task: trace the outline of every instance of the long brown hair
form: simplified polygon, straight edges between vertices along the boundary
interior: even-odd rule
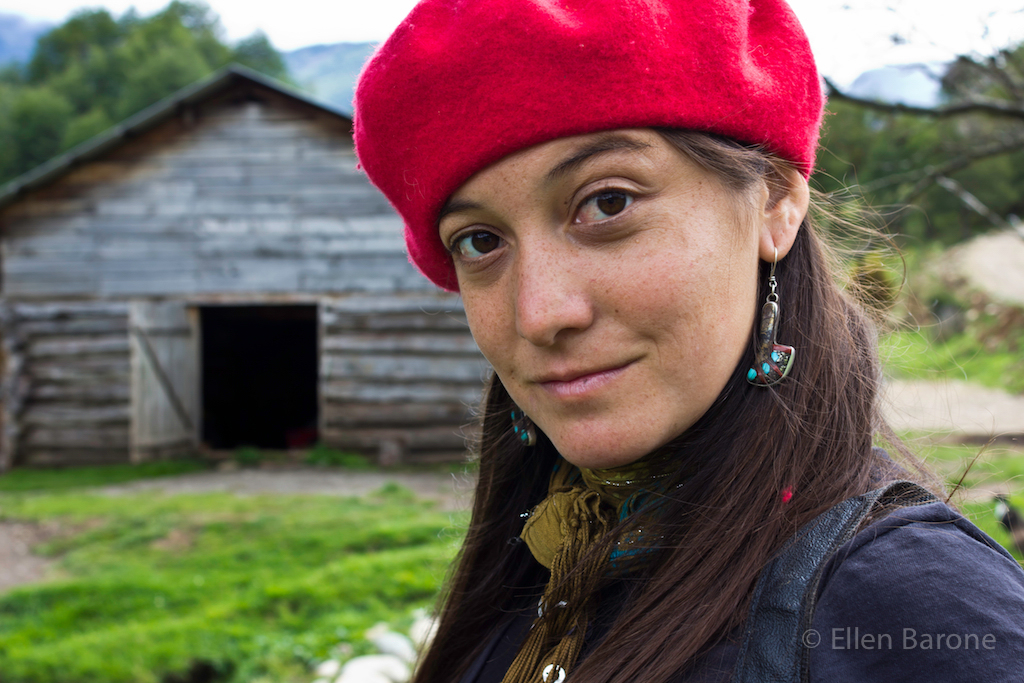
[[[754,342],[716,401],[700,420],[668,445],[679,471],[668,483],[654,536],[664,539],[659,561],[616,619],[605,638],[570,675],[579,683],[666,682],[693,663],[696,657],[745,620],[750,591],[761,569],[801,526],[837,502],[870,489],[874,472],[886,465],[872,449],[875,434],[891,435],[876,410],[880,377],[874,325],[859,304],[836,285],[829,256],[811,218],[805,218],[789,255],[776,265],[781,301],[781,341],[797,348],[796,364],[786,381],[770,389],[749,385],[744,376],[753,359]],[[549,476],[559,454],[541,433],[536,446],[527,449],[513,438],[509,415],[513,404],[497,376],[492,377],[483,408],[478,483],[467,537],[445,592],[438,633],[416,673],[416,683],[456,682],[505,618],[535,602],[548,576],[518,538],[524,522],[522,515],[546,495]],[[759,150],[707,134],[683,131],[658,131],[677,149],[720,179],[740,199],[765,182],[772,197],[786,187],[787,164]],[[764,301],[768,264],[762,264],[759,300]],[[792,499],[783,505],[781,491],[791,489]],[[613,530],[608,539],[617,538],[622,528]],[[638,523],[627,518],[621,528]]]

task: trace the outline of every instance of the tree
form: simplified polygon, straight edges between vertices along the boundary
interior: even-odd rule
[[[91,48],[110,49],[123,37],[123,27],[116,22],[106,10],[83,10],[73,15],[63,24],[40,37],[28,66],[29,81],[34,84],[41,84],[49,78],[64,71],[76,60],[87,58]]]
[[[258,31],[248,38],[244,39],[237,44],[233,52],[233,61],[280,80],[289,80],[288,70],[282,57],[273,47],[264,33]]]
[[[0,73],[0,183],[26,171],[58,153],[80,143],[125,118],[236,60],[274,78],[289,78],[283,60],[262,33],[257,33],[233,46],[225,44],[218,17],[205,4],[175,0],[161,11],[144,18],[131,9],[116,20],[107,10],[83,10],[41,37],[25,70],[9,67]]]
[[[71,105],[62,97],[46,87],[24,89],[13,103],[10,110],[10,134],[12,138],[14,154],[13,161],[17,168],[31,168],[44,162],[59,152],[72,111]]]
[[[1024,196],[1018,188],[1024,186],[1024,44],[984,58],[962,56],[952,63],[942,78],[943,104],[929,108],[873,101],[848,94],[828,81],[830,109],[833,113],[820,166],[833,176],[855,181],[857,189],[874,205],[917,207],[919,211],[903,210],[894,227],[915,237],[952,242],[994,225],[1002,227],[1015,223],[1016,216],[1024,214]],[[836,189],[836,180],[825,176],[820,185],[827,191]]]

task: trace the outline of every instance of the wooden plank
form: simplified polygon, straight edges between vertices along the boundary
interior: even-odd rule
[[[388,353],[437,354],[451,355],[462,354],[480,358],[480,352],[472,336],[467,331],[458,333],[437,333],[431,334],[419,332],[396,334],[361,332],[353,332],[325,335],[320,348],[323,353],[342,352]]]
[[[364,382],[366,381],[332,379],[321,382],[321,391],[325,401],[373,402],[378,403],[401,402],[460,402],[467,405],[478,405],[483,395],[484,384],[475,382],[461,384],[409,381],[395,384]]]
[[[114,318],[82,318],[62,320],[45,320],[21,323],[17,326],[24,336],[67,336],[90,335],[108,335],[120,333],[126,334],[128,329],[128,320],[125,316]]]
[[[129,363],[127,357],[122,357],[111,358],[102,357],[98,358],[76,359],[72,362],[67,359],[55,362],[37,363],[32,364],[29,371],[33,379],[52,382],[93,382],[97,381],[112,382],[123,382],[127,380],[129,373]]]
[[[74,448],[59,449],[49,448],[32,447],[25,448],[22,463],[29,466],[77,466],[124,463],[129,462],[129,454],[127,448],[102,448],[96,449]]]
[[[12,303],[12,309],[17,319],[24,320],[44,320],[65,319],[71,316],[106,317],[128,317],[128,304],[123,302],[92,301],[78,302],[71,301],[65,302],[54,302],[48,301],[40,303]]]
[[[122,317],[75,318],[62,320],[23,323],[18,325],[18,330],[27,337],[36,336],[62,336],[128,334],[128,315]]]
[[[83,427],[63,428],[29,428],[23,437],[23,444],[26,449],[37,448],[92,448],[103,449],[110,448],[127,449],[129,445],[129,433],[127,425],[119,426],[87,428]]]
[[[20,202],[15,203],[4,208],[4,221],[13,220],[60,216],[65,215],[79,215],[89,210],[92,205],[90,199],[80,198],[71,198],[59,200],[43,200],[28,198]]]
[[[45,339],[29,343],[27,351],[29,357],[34,359],[56,357],[96,355],[127,355],[129,351],[129,343],[127,337],[123,336],[94,337],[80,337],[57,339]]]
[[[109,404],[127,404],[130,399],[130,386],[126,375],[124,383],[106,382],[98,384],[79,384],[45,383],[38,380],[32,383],[28,396],[30,400],[90,404],[96,405]]]
[[[68,279],[76,277],[84,277],[99,281],[149,272],[153,275],[176,274],[195,266],[190,263],[181,261],[180,256],[170,255],[149,261],[128,259],[120,260],[111,259],[101,260],[44,259],[19,260],[8,263],[8,274],[14,279],[28,280],[35,278],[46,277]],[[93,290],[81,286],[79,294],[94,294]],[[47,272],[46,268],[59,269],[55,272]]]
[[[409,266],[404,249],[404,242],[400,236],[360,236],[356,237],[296,238],[285,236],[270,236],[246,233],[244,239],[239,239],[238,235],[222,236],[207,236],[194,245],[188,245],[188,250],[204,258],[259,259],[301,259],[316,260],[351,257],[362,255],[390,255],[394,262],[394,267],[400,270],[408,270]]]
[[[359,378],[364,379],[382,379],[392,382],[409,380],[413,381],[434,380],[445,382],[482,382],[491,373],[488,364],[480,357],[455,357],[438,356],[427,358],[415,356],[353,354],[332,353],[321,357],[321,377],[331,379]]]
[[[332,316],[339,314],[353,314],[366,313],[378,316],[395,313],[446,314],[458,314],[464,319],[463,309],[458,295],[437,293],[436,288],[430,294],[403,296],[394,295],[385,297],[378,296],[356,295],[326,299],[323,304],[322,320],[326,324],[333,324]]]
[[[109,406],[65,406],[45,404],[37,404],[28,406],[21,418],[24,425],[38,427],[61,428],[71,426],[84,426],[117,425],[127,429],[130,416],[130,410],[128,404]]]
[[[324,318],[325,331],[329,336],[340,335],[353,330],[384,332],[407,332],[432,331],[468,332],[468,324],[465,319],[454,314],[432,315],[410,314],[408,315],[331,315]]]
[[[96,218],[92,216],[73,216],[49,221],[52,229],[35,228],[42,223],[33,222],[21,224],[30,229],[27,234],[15,236],[8,244],[15,242],[19,245],[30,244],[38,249],[48,248],[52,245],[54,249],[73,244],[84,235],[92,239],[98,239],[114,237],[118,239],[148,239],[150,235],[189,236],[194,234],[199,220],[195,217],[176,217],[156,216],[134,217],[129,216]]]
[[[375,272],[368,270],[364,272],[353,272],[338,264],[332,264],[333,270],[327,274],[306,272],[301,274],[300,287],[302,291],[331,293],[344,292],[365,292],[385,295],[395,292],[410,292],[427,291],[435,287],[421,275],[410,268],[403,268],[404,272],[391,274]]]
[[[183,443],[194,443],[197,435],[199,396],[199,355],[195,330],[184,301],[133,301],[131,308],[131,367],[132,371],[131,440],[133,463],[155,456],[162,448],[177,448]]]
[[[472,420],[472,410],[462,402],[432,403],[354,403],[329,400],[324,402],[322,419],[325,425],[337,428],[346,428],[380,426],[397,427],[395,426],[450,425],[462,425]]]

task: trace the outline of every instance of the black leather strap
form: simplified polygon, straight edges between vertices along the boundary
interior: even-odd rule
[[[863,520],[876,506],[894,504],[901,506],[920,505],[938,500],[929,492],[914,482],[898,481],[859,496],[845,500],[819,516],[803,527],[763,571],[756,584],[737,661],[730,683],[806,683],[808,679],[808,665],[809,649],[803,641],[804,634],[811,626],[821,574],[829,557],[855,534]]]

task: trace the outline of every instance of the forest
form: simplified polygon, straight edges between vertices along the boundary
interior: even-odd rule
[[[277,79],[288,80],[285,64],[266,36],[259,32],[231,46],[225,42],[218,17],[204,4],[174,0],[162,11],[144,17],[131,10],[116,18],[104,9],[83,10],[39,38],[30,60],[24,64],[12,63],[0,69],[0,185],[87,140],[146,107],[230,63],[239,63]]]

